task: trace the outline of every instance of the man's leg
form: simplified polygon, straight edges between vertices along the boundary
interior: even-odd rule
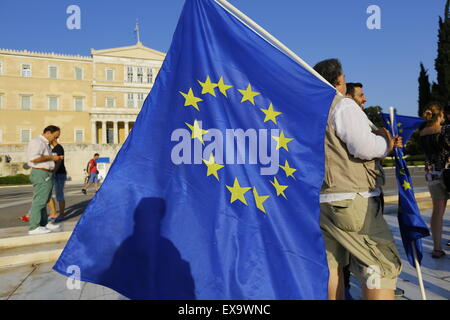
[[[394,290],[388,289],[369,289],[364,283],[363,288],[363,299],[366,300],[393,300],[395,299]]]
[[[328,300],[345,300],[344,287],[342,268],[334,268],[329,270],[328,292]]]
[[[349,256],[344,247],[339,244],[330,232],[330,227],[333,223],[329,217],[333,214],[333,206],[327,203],[320,205],[321,214],[320,219],[320,224],[325,245],[328,266],[329,270],[328,291],[328,300],[345,300],[344,282],[343,271],[343,267],[349,263]]]
[[[31,209],[30,211],[29,228],[30,231],[35,229],[40,226],[45,226],[47,223],[47,213],[46,208],[52,188],[52,183],[51,174],[44,171],[36,170],[32,170],[30,177],[30,179],[33,184],[33,197]]]

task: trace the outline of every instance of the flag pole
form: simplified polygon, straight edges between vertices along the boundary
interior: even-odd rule
[[[424,287],[421,269],[421,267],[417,257],[417,253],[415,243],[415,241],[412,241],[413,255],[414,260],[416,268],[417,275],[420,289],[422,297],[422,300],[427,300]],[[389,110],[390,114],[391,128],[393,138],[395,136],[394,121],[394,107],[390,107]]]
[[[313,74],[318,78],[331,87],[336,90],[337,94],[341,95],[334,86],[333,86],[324,78],[316,71],[297,55],[291,50],[263,28],[235,7],[225,0],[213,0],[227,10],[236,16],[253,29],[258,33],[263,36],[267,39],[273,44],[277,46],[279,50],[283,52],[306,69]]]
[[[418,277],[419,284],[422,297],[422,300],[427,300],[422,276],[421,267],[417,257],[415,242],[414,241],[412,242],[413,254],[414,260]]]

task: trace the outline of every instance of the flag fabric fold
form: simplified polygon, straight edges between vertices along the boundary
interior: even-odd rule
[[[402,148],[395,148],[396,174],[399,195],[398,212],[398,222],[403,244],[409,262],[414,268],[415,266],[413,251],[413,246],[415,247],[419,264],[423,256],[423,248],[421,239],[430,235],[428,228],[422,217],[415,198],[413,185],[410,173],[407,167]],[[403,138],[403,144],[406,144],[407,141],[419,125],[423,123],[423,120],[414,117],[400,116],[394,115],[394,122],[392,127],[389,114],[382,114],[382,117],[387,127],[391,133],[393,132]]]
[[[215,2],[208,0],[187,0],[185,4],[163,66],[128,138],[117,155],[102,186],[83,214],[54,268],[58,272],[70,277],[75,265],[79,270],[80,279],[109,287],[132,299],[327,299],[328,271],[325,250],[319,223],[319,196],[324,174],[324,137],[329,108],[335,96],[335,90],[320,80],[268,42]]]

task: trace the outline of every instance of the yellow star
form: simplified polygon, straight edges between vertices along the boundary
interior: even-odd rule
[[[201,98],[195,97],[194,92],[193,94],[192,88],[190,88],[188,93],[186,94],[180,91],[180,94],[185,98],[185,102],[184,106],[192,106],[199,111],[201,111],[200,110],[197,103],[203,101]]]
[[[250,84],[249,84],[246,90],[242,90],[238,89],[238,90],[243,96],[241,103],[245,102],[246,101],[250,101],[255,106],[254,97],[261,94],[253,91],[252,92],[252,88]]]
[[[402,126],[402,123],[398,123],[397,126],[400,127]]]
[[[230,203],[232,203],[237,200],[239,200],[246,205],[248,205],[246,200],[245,197],[245,193],[252,189],[251,187],[241,187],[237,178],[235,178],[233,187],[227,186],[226,186],[231,193],[231,198]]]
[[[234,86],[229,85],[226,85],[224,82],[223,77],[221,77],[217,85],[218,85],[220,91],[223,95],[227,97],[227,93],[226,91]]]
[[[255,186],[253,189],[253,193],[257,208],[259,209],[266,214],[268,214],[267,213],[263,205],[263,203],[271,196],[259,196],[257,190]]]
[[[405,191],[409,189],[411,189],[411,187],[410,183],[409,183],[405,180],[403,184],[403,187]]]
[[[287,144],[295,139],[287,138],[286,138],[283,131],[282,131],[279,137],[271,137],[277,141],[277,149],[275,150],[280,150],[278,149],[283,148],[289,151],[288,148]]]
[[[277,194],[277,196],[283,195],[284,198],[287,199],[286,194],[285,196],[284,192],[288,187],[289,186],[280,185],[276,177],[274,177],[274,182],[270,181],[273,186],[275,187]]]
[[[273,106],[272,103],[271,103],[268,109],[261,109],[261,110],[266,116],[264,120],[264,122],[266,122],[270,121],[270,120],[276,124],[277,124],[277,120],[276,117],[282,114],[281,112],[277,112],[273,110]]]
[[[218,170],[222,169],[225,166],[215,163],[215,160],[213,154],[211,153],[208,161],[203,159],[203,161],[206,165],[208,169],[207,172],[207,176],[214,175],[218,181],[220,181],[218,175]]]
[[[219,85],[215,83],[212,83],[209,76],[208,76],[205,82],[198,81],[202,87],[202,92],[200,93],[204,94],[208,93],[216,97],[215,88]]]
[[[191,125],[187,123],[184,123],[191,129],[192,133],[192,139],[198,138],[204,145],[203,135],[207,133],[208,131],[209,130],[204,130],[199,126],[199,122],[196,120],[195,120],[193,125]]]
[[[288,161],[286,159],[285,164],[284,166],[278,166],[281,168],[285,171],[286,177],[293,177],[295,181],[295,178],[293,174],[297,171],[297,169],[291,168],[289,165]]]
[[[405,170],[404,169],[400,169],[400,171],[399,171],[401,175],[405,175],[406,176]]]

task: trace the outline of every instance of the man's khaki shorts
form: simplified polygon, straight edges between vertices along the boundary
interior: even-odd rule
[[[321,204],[321,216],[320,223],[325,243],[328,265],[330,269],[342,268],[350,263],[350,270],[358,279],[370,289],[395,289],[398,275],[401,271],[401,260],[392,235],[383,217],[379,198],[364,198],[358,194],[354,200],[339,201]]]

